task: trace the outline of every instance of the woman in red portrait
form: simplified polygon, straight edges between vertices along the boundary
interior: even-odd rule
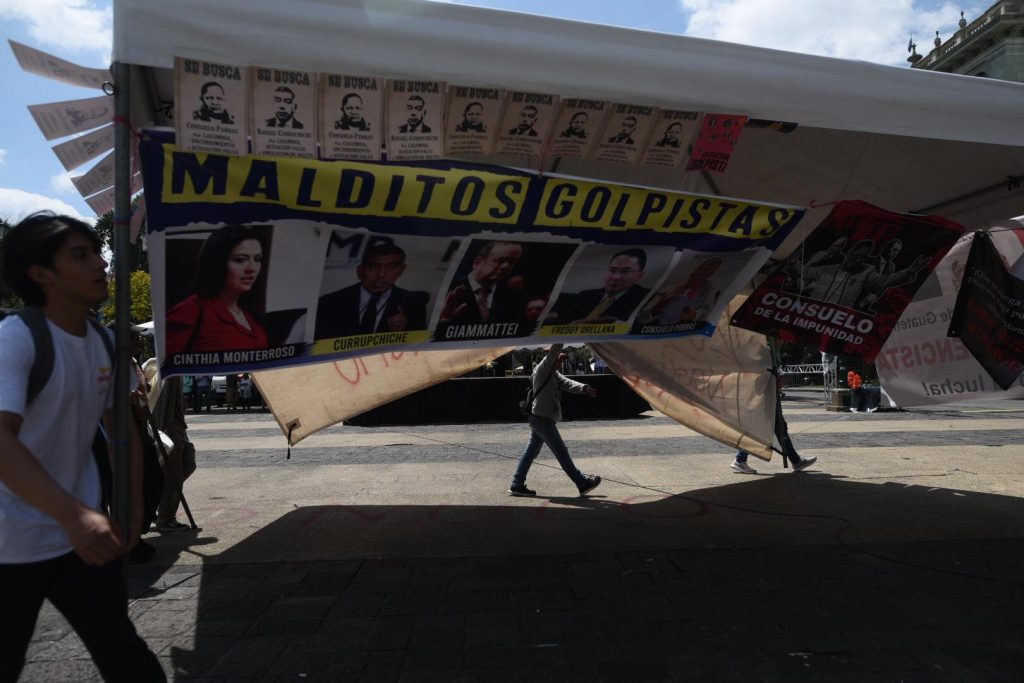
[[[263,273],[264,252],[262,239],[250,226],[228,225],[212,233],[203,244],[199,256],[198,269],[192,295],[176,304],[167,312],[166,339],[167,354],[266,348],[269,344],[266,330],[260,319],[255,300],[259,279]]]

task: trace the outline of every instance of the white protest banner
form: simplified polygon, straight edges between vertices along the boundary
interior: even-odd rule
[[[34,105],[27,107],[46,139],[50,140],[89,130],[112,121],[114,110],[114,99],[111,95],[92,98]]]
[[[250,67],[251,95],[250,111],[253,117],[251,126],[254,154],[316,158],[316,116],[318,104],[317,86],[319,77],[316,73],[261,67]]]
[[[24,71],[56,80],[65,83],[89,88],[102,89],[105,82],[112,81],[112,77],[108,70],[81,66],[42,51],[9,39],[9,43],[19,64]]]
[[[881,385],[899,406],[935,405],[952,402],[989,399],[1024,398],[1024,386],[1019,381],[1007,391],[1002,391],[959,339],[947,335],[974,235],[970,233],[961,238],[943,258],[904,311],[875,360],[876,368]],[[1024,255],[1024,226],[1017,220],[991,227],[990,236],[1004,263],[1010,266]]]
[[[409,161],[439,159],[443,154],[442,136],[445,93],[445,83],[437,81],[390,80],[388,84],[387,114],[388,124],[387,151],[389,160],[396,161],[400,160]]]
[[[384,141],[383,124],[385,80],[380,78],[339,74],[322,74],[320,90],[320,136],[321,154],[324,159],[380,160]]]
[[[87,197],[113,185],[115,176],[114,154],[110,153],[102,159],[83,175],[70,178],[72,182],[83,197]]]
[[[116,127],[111,123],[88,133],[68,140],[53,147],[54,152],[66,170],[70,171],[97,157],[105,152],[113,149]]]
[[[683,339],[641,343],[635,342],[598,343],[590,345],[621,378],[654,408],[691,429],[733,448],[745,450],[761,458],[770,459],[774,427],[775,395],[775,379],[767,370],[771,363],[766,337],[729,325],[730,317],[744,297],[737,297],[725,310],[713,337],[690,337]]]
[[[247,128],[249,117],[249,80],[247,70],[241,67],[185,58],[175,57],[175,123],[177,143],[190,150],[241,155],[248,153]]]

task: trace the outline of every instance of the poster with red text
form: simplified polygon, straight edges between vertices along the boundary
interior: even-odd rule
[[[748,117],[741,115],[732,115],[707,113],[702,121],[699,132],[694,142],[690,159],[687,165],[687,171],[703,171],[717,173],[724,173],[746,123]]]

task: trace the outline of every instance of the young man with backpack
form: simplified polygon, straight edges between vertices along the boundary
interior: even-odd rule
[[[159,661],[138,635],[128,616],[126,587],[119,558],[138,540],[141,509],[140,481],[141,463],[138,435],[132,429],[133,528],[125,534],[100,509],[101,485],[92,445],[101,415],[112,434],[113,364],[104,331],[90,317],[90,309],[107,298],[106,269],[97,236],[86,224],[69,217],[43,213],[25,218],[9,232],[0,245],[3,281],[33,309],[0,320],[0,519],[0,625],[0,682],[17,681],[43,600],[48,598],[66,618],[82,639],[106,681],[165,681]],[[52,358],[24,316],[45,316],[44,334],[50,338]],[[44,383],[39,387],[39,358],[53,360]],[[30,387],[39,392],[29,398]]]

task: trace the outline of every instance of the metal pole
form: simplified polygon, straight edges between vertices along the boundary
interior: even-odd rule
[[[115,199],[113,217],[113,254],[114,258],[117,362],[115,376],[115,414],[113,518],[128,542],[133,531],[130,527],[132,497],[129,434],[131,380],[135,378],[130,359],[130,301],[129,252],[131,146],[129,87],[129,66],[121,61],[113,64],[115,109]]]

